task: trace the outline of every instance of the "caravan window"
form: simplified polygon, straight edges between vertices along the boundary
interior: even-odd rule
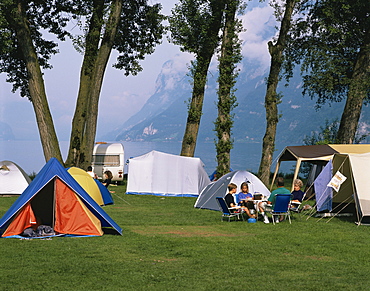
[[[119,155],[93,155],[93,165],[97,165],[112,166],[119,166],[120,164],[120,162]]]

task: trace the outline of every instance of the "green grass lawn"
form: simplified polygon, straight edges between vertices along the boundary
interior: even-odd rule
[[[233,222],[220,222],[221,212],[194,209],[195,198],[185,198],[125,195],[125,186],[112,187],[115,204],[103,208],[123,228],[123,236],[113,235],[85,238],[54,238],[50,240],[34,240],[0,239],[1,257],[0,271],[1,277],[0,290],[208,290],[352,290],[368,290],[370,285],[370,266],[369,253],[370,229],[365,226],[357,227],[353,222],[353,218],[334,218],[328,224],[326,220],[294,216],[291,226],[287,221],[274,225],[261,222],[250,224],[241,221]],[[1,217],[16,199],[3,197],[0,200],[0,215]]]

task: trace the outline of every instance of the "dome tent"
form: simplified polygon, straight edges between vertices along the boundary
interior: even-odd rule
[[[253,194],[257,192],[269,198],[270,192],[260,179],[251,173],[247,171],[234,171],[226,174],[216,181],[211,183],[203,189],[194,205],[195,208],[203,208],[213,210],[220,210],[215,197],[225,197],[228,192],[228,186],[231,182],[237,185],[237,193],[241,192],[240,191],[240,186],[242,182],[247,182],[249,186],[249,192]]]
[[[27,174],[23,170],[22,168],[15,163],[10,161],[0,161],[0,195],[20,195],[27,187],[31,181]]]

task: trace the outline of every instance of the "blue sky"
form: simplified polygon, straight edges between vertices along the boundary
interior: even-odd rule
[[[124,123],[129,117],[138,112],[155,90],[156,79],[166,61],[170,59],[176,59],[176,68],[185,74],[187,70],[187,65],[192,58],[189,54],[180,52],[178,47],[168,43],[165,37],[162,44],[157,47],[155,53],[146,57],[142,64],[144,70],[136,76],[125,77],[122,72],[111,67],[117,54],[113,53],[106,72],[102,89],[99,108],[98,130],[97,136],[114,128]],[[45,83],[50,107],[53,117],[55,126],[60,140],[68,140],[78,89],[80,69],[82,56],[73,49],[70,41],[59,44],[60,53],[52,58],[53,69],[45,71]],[[243,41],[243,56],[259,62],[262,70],[268,69],[269,63],[269,55],[267,49],[267,42],[271,37],[271,32],[275,24],[271,9],[266,3],[261,4],[254,0],[254,4],[249,4],[249,8],[243,17],[243,25],[246,31],[240,34]],[[38,139],[38,132],[31,103],[24,98],[20,97],[18,92],[11,94],[11,84],[5,83],[5,74],[0,74],[0,121],[10,124],[17,139]],[[151,3],[161,2],[163,6],[163,13],[168,15],[171,9],[177,1],[173,0],[159,1],[151,1]],[[213,68],[217,67],[215,62]]]

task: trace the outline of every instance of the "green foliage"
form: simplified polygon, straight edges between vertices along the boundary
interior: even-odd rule
[[[62,7],[66,4],[67,0],[61,0],[57,1],[29,1],[21,1],[21,5],[28,22],[30,31],[38,58],[38,62],[43,69],[51,69],[49,61],[52,55],[57,54],[57,42],[45,39],[42,32],[46,31],[55,35],[58,39],[63,40],[69,35],[65,28],[68,22],[68,18],[62,13]],[[15,11],[17,8],[17,1],[11,0],[4,0],[0,2],[0,73],[7,73],[6,81],[13,84],[13,92],[20,90],[21,96],[31,98],[28,88],[29,75],[26,69],[25,61],[21,49],[22,44],[18,44],[17,33],[18,22],[23,20],[15,18]]]
[[[56,36],[60,41],[64,41],[66,37],[71,37],[80,52],[84,52],[90,43],[86,43],[85,35],[72,35],[65,26],[72,20],[77,20],[84,34],[87,33],[89,25],[92,25],[91,18],[96,8],[93,0],[86,1],[74,0],[61,0],[49,1],[21,1],[24,9],[40,65],[44,69],[52,68],[49,62],[53,54],[58,53],[57,42],[53,40],[46,40],[45,31]],[[148,5],[146,0],[131,0],[123,2],[123,7],[119,26],[113,46],[119,53],[115,67],[125,70],[125,75],[136,74],[142,70],[139,61],[144,59],[145,55],[153,53],[155,45],[159,44],[165,29],[162,23],[164,16],[159,13],[161,4]],[[28,89],[28,73],[20,50],[21,44],[18,43],[16,31],[17,20],[13,16],[17,0],[5,0],[0,2],[0,73],[7,73],[7,82],[13,83],[13,92],[20,90],[21,96],[31,98]],[[95,28],[102,27],[96,31],[101,39],[108,28],[107,23],[108,15],[113,1],[103,1],[103,15],[102,19],[94,23]]]
[[[369,33],[370,21],[369,15],[370,9],[368,1],[360,0],[349,1],[343,0],[323,0],[321,1],[309,1],[302,8],[306,13],[295,21],[294,29],[291,35],[291,41],[286,57],[286,69],[291,75],[293,63],[301,63],[304,83],[303,87],[304,93],[309,95],[312,98],[317,98],[317,107],[328,102],[339,102],[346,98],[350,86],[352,81],[355,66],[360,48],[370,44],[367,35]],[[361,81],[365,84],[370,84],[370,73],[367,68],[367,77]],[[370,87],[368,85],[365,93],[369,99],[370,96]]]
[[[327,118],[325,121],[325,125],[324,126],[320,126],[320,131],[318,132],[313,132],[312,131],[311,136],[306,136],[303,140],[304,144],[307,145],[311,145],[330,144],[334,144],[338,143],[336,138],[339,126],[339,122],[337,118],[330,122]]]
[[[162,7],[159,3],[151,5],[148,5],[148,0],[127,0],[123,2],[122,13],[118,29],[113,48],[117,50],[119,54],[117,61],[113,66],[119,69],[124,69],[126,76],[130,74],[136,75],[142,68],[139,63],[140,60],[143,60],[146,55],[154,52],[154,49],[157,44],[161,43],[162,36],[166,29],[162,23],[165,18],[166,17],[159,13]]]
[[[311,136],[305,136],[303,140],[304,144],[307,145],[333,144],[335,144],[340,143],[337,138],[337,134],[339,129],[339,121],[337,118],[331,121],[327,119],[325,120],[325,124],[324,126],[320,126],[320,131],[318,132],[311,132]],[[358,144],[365,140],[368,135],[369,137],[369,134],[364,134],[360,135],[356,133],[355,139],[354,140],[354,144]]]
[[[209,50],[209,48],[215,48],[219,42],[219,38],[218,34],[210,33],[215,28],[217,32],[219,27],[214,25],[220,21],[220,16],[222,12],[224,4],[224,0],[180,0],[172,10],[171,16],[169,17],[170,29],[171,34],[169,40],[175,44],[180,46],[182,51],[185,51],[193,53],[200,56],[203,50]]]

